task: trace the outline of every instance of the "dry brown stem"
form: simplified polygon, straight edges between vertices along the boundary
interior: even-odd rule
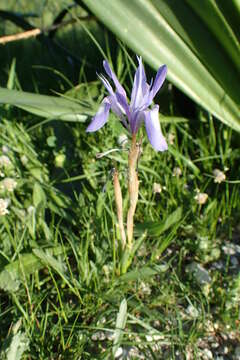
[[[6,43],[21,40],[27,39],[33,37],[39,36],[41,34],[55,31],[59,28],[63,27],[70,24],[74,24],[77,20],[77,19],[71,19],[60,23],[54,24],[51,26],[45,29],[36,28],[19,33],[11,35],[0,37],[0,44],[5,45]],[[89,20],[93,18],[92,16],[86,16],[82,17],[78,17],[78,21],[79,20],[84,21]]]
[[[11,42],[26,39],[32,37],[38,36],[42,32],[41,29],[37,28],[30,30],[16,34],[4,36],[0,38],[0,44],[4,44],[3,45],[9,42]]]

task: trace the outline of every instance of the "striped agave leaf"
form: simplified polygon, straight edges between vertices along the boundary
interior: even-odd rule
[[[138,54],[143,56],[146,62],[156,69],[163,63],[168,64],[168,79],[196,102],[219,119],[236,130],[240,131],[239,105],[240,101],[239,81],[240,77],[239,69],[240,49],[237,34],[236,18],[240,20],[240,11],[237,5],[238,1],[201,0],[201,6],[194,0],[107,0],[83,0],[84,4],[112,31],[125,43]],[[222,3],[229,3],[224,7]]]

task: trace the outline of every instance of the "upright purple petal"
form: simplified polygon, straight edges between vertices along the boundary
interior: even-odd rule
[[[168,66],[164,65],[160,67],[156,75],[154,82],[150,91],[149,98],[149,105],[150,105],[153,99],[161,87],[166,77],[167,73],[167,67]]]
[[[130,111],[129,107],[128,102],[125,96],[117,92],[115,93],[118,104],[121,108],[122,109],[122,113],[127,116],[128,120],[130,117]]]
[[[147,135],[151,144],[155,150],[159,151],[163,151],[167,150],[168,146],[164,137],[161,130],[159,119],[158,115],[159,107],[158,105],[155,105],[153,109],[144,112],[144,116],[145,124]]]
[[[149,86],[146,81],[146,77],[141,57],[138,58],[139,66],[135,74],[132,92],[131,97],[131,102],[130,106],[133,110],[143,105],[143,101],[146,94],[149,90]]]
[[[107,79],[102,75],[98,75],[99,78],[102,82],[105,87],[108,91],[110,95],[114,95],[114,91],[113,91],[112,87]]]
[[[89,132],[94,132],[98,130],[102,127],[104,126],[108,119],[109,113],[111,106],[111,105],[108,98],[106,97],[101,104],[99,109],[95,116],[93,118],[89,126],[87,127],[86,131]]]
[[[105,59],[103,62],[103,64],[104,68],[107,74],[113,81],[117,90],[117,92],[126,97],[126,93],[124,89],[120,83],[119,82],[115,74],[112,70],[109,64]]]

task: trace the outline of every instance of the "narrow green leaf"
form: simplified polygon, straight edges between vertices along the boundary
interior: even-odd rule
[[[176,160],[179,160],[183,162],[185,166],[192,170],[196,177],[197,176],[198,176],[200,172],[199,168],[196,166],[190,158],[185,156],[174,148],[173,146],[169,146],[168,151],[173,155]]]
[[[119,311],[117,317],[115,330],[114,335],[114,340],[112,352],[113,356],[115,356],[117,350],[121,343],[122,338],[123,334],[123,331],[125,327],[127,318],[127,303],[126,299],[123,299],[120,305]]]
[[[50,118],[69,121],[77,121],[84,122],[87,118],[88,113],[89,115],[89,110],[88,110],[77,103],[68,99],[60,97],[51,96],[29,93],[21,91],[5,89],[6,88],[0,88],[0,104],[9,104],[18,107],[36,115],[41,116],[46,118]]]
[[[12,61],[9,73],[7,85],[7,88],[10,90],[14,88],[15,75],[16,65],[16,59],[15,57]]]
[[[121,261],[121,272],[122,274],[126,273],[127,270],[131,264],[135,254],[140,247],[143,242],[146,238],[147,234],[146,230],[137,240],[135,240],[133,247],[130,249],[126,248],[124,251]]]

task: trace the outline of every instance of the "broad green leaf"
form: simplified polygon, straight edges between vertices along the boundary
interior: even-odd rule
[[[41,205],[44,206],[46,202],[46,197],[45,193],[43,189],[39,183],[35,182],[33,189],[33,204],[35,207],[36,208]]]
[[[114,340],[112,352],[113,356],[115,356],[115,354],[119,346],[120,346],[124,328],[125,328],[127,317],[127,303],[126,299],[123,299],[120,305],[119,311],[117,316],[115,332],[114,333]]]
[[[39,249],[33,249],[33,253],[41,260],[41,262],[48,266],[52,268],[57,272],[63,277],[65,277],[66,268],[65,264],[61,261],[60,261],[55,258],[49,253],[46,251],[45,253],[43,250]]]
[[[147,231],[148,235],[153,236],[159,236],[165,231],[181,220],[182,216],[182,208],[178,207],[175,211],[168,215],[163,221],[159,222],[145,222],[142,224],[136,224],[135,231],[139,236],[142,232]]]
[[[6,88],[0,88],[0,104],[9,104],[18,107],[36,115],[51,119],[57,119],[69,121],[77,121],[84,122],[87,118],[89,111],[87,108],[83,107],[78,103],[62,97],[51,96],[35,94],[21,91],[5,89]]]
[[[51,268],[59,274],[63,280],[76,295],[77,293],[76,288],[72,285],[69,277],[67,274],[66,270],[67,270],[66,266],[64,262],[52,256],[52,251],[47,251],[49,250],[44,251],[40,249],[33,249],[33,253],[40,259],[42,263],[46,265],[47,267]],[[61,252],[64,252],[63,248]]]
[[[29,344],[30,342],[26,334],[19,331],[19,332],[13,335],[9,342],[10,342],[9,347],[4,344],[6,348],[0,352],[1,359],[12,360],[21,360],[23,353],[29,348]]]
[[[6,291],[17,291],[20,285],[20,281],[22,277],[22,274],[29,275],[41,269],[43,266],[42,262],[35,256],[32,254],[23,254],[20,259],[13,262],[5,266],[4,270],[0,273],[0,288]]]
[[[5,266],[3,270],[0,273],[0,289],[7,291],[13,291],[13,292],[18,290],[23,276],[26,277],[41,269],[45,266],[43,261],[37,256],[31,253],[19,255],[19,259]],[[54,254],[55,256],[59,255],[63,253],[62,247],[56,247],[48,250],[49,254]]]
[[[227,21],[220,9],[215,7],[213,1],[211,7],[210,0],[206,3],[214,16],[214,21],[209,29],[209,24],[201,20],[200,14],[195,14],[193,6],[189,5],[187,0],[178,1],[166,0],[116,0],[112,1],[106,0],[82,0],[92,12],[124,42],[138,54],[142,56],[150,65],[156,69],[164,62],[168,67],[168,79],[195,101],[223,122],[240,132],[239,104],[240,100],[240,93],[237,89],[239,85],[239,72],[236,67],[236,55],[239,50],[233,34],[229,39],[231,50],[221,43],[217,38],[219,24],[224,24],[224,31],[230,32],[229,25],[225,25]]]
[[[164,264],[160,265],[156,265],[153,267],[145,266],[141,268],[136,269],[129,272],[120,276],[119,279],[120,283],[121,281],[126,282],[140,280],[151,278],[156,275],[160,273],[164,272],[168,270],[168,266],[167,264]]]
[[[233,61],[238,71],[240,71],[240,63],[239,59],[240,51],[240,45],[234,31],[228,23],[223,14],[216,4],[215,0],[201,0],[201,6],[199,6],[199,3],[194,0],[186,0],[186,1],[194,11],[200,17],[202,22],[206,24],[208,28],[213,34],[219,42],[224,49],[229,55]]]

